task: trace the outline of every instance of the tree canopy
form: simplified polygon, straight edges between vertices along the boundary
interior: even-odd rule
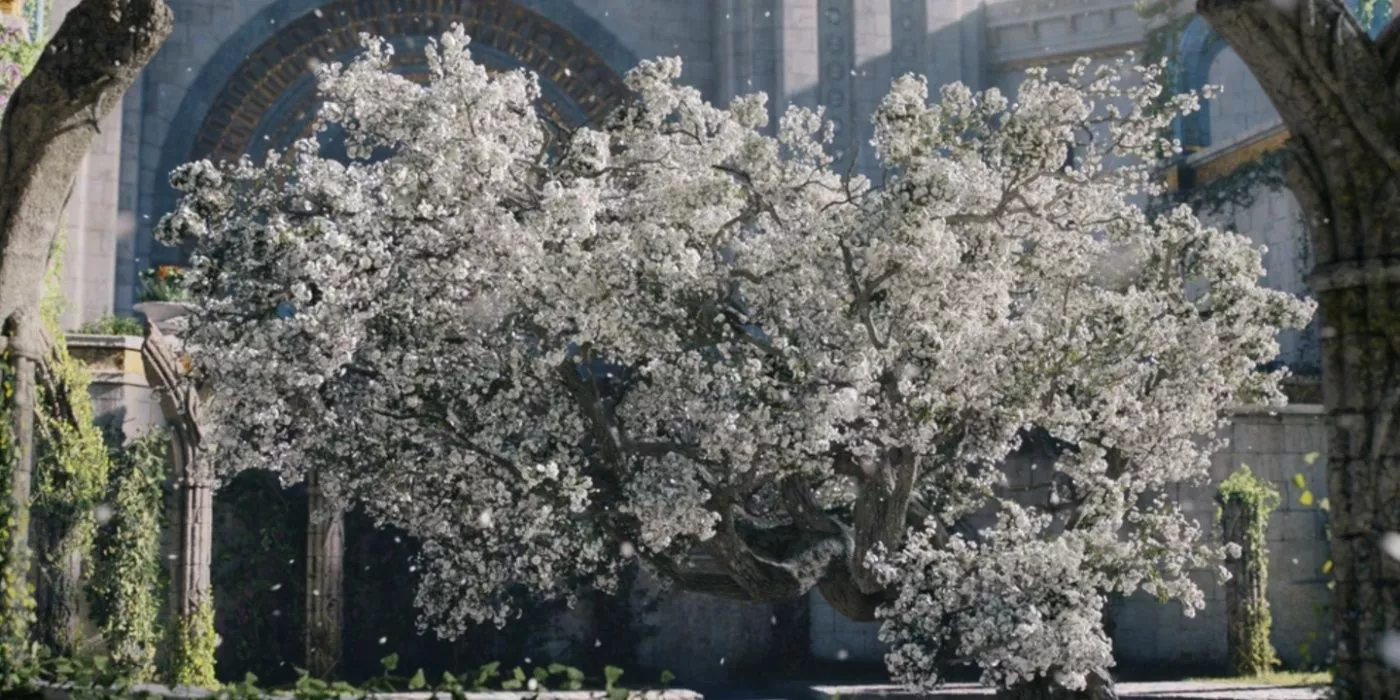
[[[715,107],[679,81],[679,59],[645,61],[626,78],[636,98],[602,124],[569,129],[541,117],[539,84],[525,71],[493,73],[474,62],[458,29],[427,47],[427,85],[392,74],[390,45],[373,39],[354,63],[321,66],[321,127],[343,127],[351,163],[323,157],[314,138],[258,163],[188,163],[171,176],[183,199],[159,227],[166,242],[195,240],[190,281],[197,307],[185,339],[215,397],[207,409],[220,469],[273,468],[293,482],[315,468],[323,486],[422,540],[420,604],[425,624],[448,636],[475,622],[509,620],[521,594],[568,596],[582,584],[607,585],[634,558],[683,588],[753,600],[785,600],[814,588],[853,619],[882,619],[890,669],[909,685],[933,685],[945,663],[978,664],[987,682],[1009,687],[1047,676],[1070,688],[1113,664],[1100,613],[1107,593],[1143,590],[1182,602],[1188,614],[1204,603],[1188,571],[1218,564],[1220,555],[1167,495],[1173,485],[1205,479],[1216,431],[1238,403],[1281,404],[1276,331],[1305,325],[1313,305],[1259,285],[1262,253],[1244,236],[1203,226],[1186,207],[1151,215],[1141,205],[1160,191],[1155,164],[1180,146],[1161,137],[1173,116],[1198,107],[1194,94],[1161,101],[1160,68],[1080,61],[1062,78],[1032,69],[1014,97],[950,84],[932,105],[923,79],[900,77],[873,116],[880,173],[852,174],[831,150],[833,127],[818,111],[789,107],[773,129],[763,94]],[[1030,441],[1047,448],[1029,481],[1011,458]]]

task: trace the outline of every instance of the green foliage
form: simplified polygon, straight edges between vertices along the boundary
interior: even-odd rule
[[[298,669],[299,677],[289,688],[268,688],[260,686],[256,675],[248,673],[242,681],[225,685],[209,684],[209,700],[268,700],[290,696],[298,700],[340,700],[372,697],[376,694],[408,691],[428,693],[435,697],[465,700],[466,694],[516,688],[512,682],[523,678],[521,689],[536,694],[546,691],[548,682],[556,688],[578,690],[584,688],[585,674],[580,669],[555,663],[545,668],[535,667],[528,678],[522,668],[513,669],[511,678],[493,686],[492,681],[499,677],[500,662],[493,662],[459,676],[444,671],[440,683],[431,684],[421,668],[409,677],[394,676],[399,661],[396,654],[382,658],[383,674],[360,687],[341,682],[329,682],[312,677],[304,669]],[[74,698],[101,700],[133,697],[136,680],[103,655],[85,655],[72,658],[54,657],[39,648],[17,675],[23,682],[0,688],[0,696],[7,698],[42,698],[45,686],[63,685]],[[601,680],[608,700],[626,700],[633,692],[616,684],[623,670],[609,665],[602,679],[595,679],[590,687],[598,687]],[[660,682],[664,687],[675,677],[663,671]]]
[[[127,317],[122,317],[106,314],[98,319],[84,324],[79,328],[78,333],[83,334],[101,335],[132,336],[141,337],[144,332],[141,324],[135,319]]]
[[[24,682],[25,661],[31,654],[32,646],[28,640],[28,633],[34,617],[34,606],[33,592],[22,573],[28,569],[27,561],[17,562],[12,560],[12,535],[16,528],[17,516],[10,507],[11,475],[18,461],[12,417],[15,394],[15,366],[8,350],[0,352],[0,691],[6,691]]]
[[[1246,464],[1220,484],[1217,495],[1217,503],[1221,510],[1232,507],[1239,509],[1245,519],[1241,545],[1244,551],[1243,567],[1266,591],[1268,566],[1267,532],[1269,516],[1281,503],[1279,491],[1271,485],[1255,476]],[[1232,670],[1242,675],[1256,675],[1268,673],[1280,662],[1270,641],[1272,619],[1267,596],[1244,596],[1241,601],[1245,641],[1240,656],[1232,661],[1237,667]]]
[[[615,666],[606,666],[604,670],[605,676],[605,690],[608,700],[626,700],[630,694],[628,690],[617,683],[623,674],[623,670]]]
[[[143,271],[139,275],[140,286],[139,295],[141,301],[180,301],[188,298],[188,292],[185,273],[177,266],[163,265],[158,267]]]
[[[65,304],[61,288],[61,261],[63,257],[63,236],[61,232],[51,254],[52,263],[46,275],[41,303],[41,318],[54,343],[46,368],[48,381],[40,382],[36,398],[35,473],[37,484],[33,504],[46,528],[57,536],[57,546],[45,551],[40,561],[60,596],[75,602],[81,597],[82,581],[71,581],[59,573],[63,562],[74,556],[86,561],[90,559],[96,530],[95,509],[106,492],[110,462],[108,446],[102,431],[95,423],[89,388],[91,377],[83,363],[70,356],[59,323]],[[64,629],[51,629],[46,636],[57,641],[65,648],[72,648],[78,640],[64,639]]]
[[[46,697],[43,691],[47,686],[64,685],[72,698],[84,700],[126,700],[138,696],[132,687],[134,682],[112,666],[104,655],[85,653],[70,657],[58,656],[42,645],[34,644],[29,653],[18,666],[11,669],[7,679],[14,682],[0,686],[0,697],[41,700]]]
[[[97,533],[95,569],[89,592],[94,614],[114,666],[137,681],[148,681],[154,678],[156,653],[163,631],[159,621],[162,604],[163,567],[160,557],[160,538],[165,497],[164,485],[167,469],[168,436],[163,432],[157,432],[129,444],[114,461],[107,501],[112,515]]]
[[[1381,3],[1377,0],[1358,0],[1357,7],[1357,18],[1362,27],[1369,28],[1375,23]]]
[[[27,75],[36,63],[42,52],[44,42],[37,42],[27,41],[23,35],[18,29],[4,27],[0,29],[0,61],[4,64],[12,64],[18,67],[21,75]],[[6,95],[13,91],[16,84],[7,86]]]
[[[0,25],[0,111],[2,111],[10,96],[37,62],[42,53],[45,42],[43,28],[38,26],[37,17],[41,2],[44,8],[51,9],[51,0],[29,0],[25,4],[23,13],[30,28],[28,33],[38,35],[33,42],[26,37],[24,30],[18,27],[7,25]]]
[[[28,552],[11,552],[12,534],[17,527],[28,528],[27,511],[13,512],[10,496],[11,476],[19,455],[14,448],[13,419],[13,403],[15,395],[15,368],[8,353],[0,353],[0,689],[11,686],[32,646],[27,639],[34,617],[33,592],[25,574],[29,569]],[[6,26],[0,28],[0,111],[23,78],[34,66],[42,52],[43,41],[28,41],[20,30]]]
[[[215,651],[218,645],[218,637],[214,628],[214,613],[211,601],[203,600],[192,614],[177,616],[170,634],[170,646],[168,654],[168,666],[165,670],[166,681],[173,685],[207,688],[219,688],[215,672]]]

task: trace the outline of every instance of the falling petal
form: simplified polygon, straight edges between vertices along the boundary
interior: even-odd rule
[[[1400,533],[1392,532],[1387,532],[1381,539],[1381,547],[1384,552],[1394,559],[1400,560]]]
[[[1382,658],[1386,664],[1392,668],[1400,668],[1400,632],[1390,631],[1382,638],[1380,653]]]

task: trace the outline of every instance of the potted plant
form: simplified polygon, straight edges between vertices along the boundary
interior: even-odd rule
[[[140,273],[139,303],[133,306],[134,310],[143,314],[163,330],[172,330],[171,322],[188,314],[190,307],[186,302],[188,295],[186,275],[180,267],[172,265],[162,265]]]

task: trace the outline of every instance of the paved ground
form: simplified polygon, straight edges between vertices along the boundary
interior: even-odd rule
[[[1247,682],[1230,683],[1190,682],[1129,682],[1116,685],[1119,696],[1124,700],[1312,700],[1324,697],[1322,687],[1287,687],[1252,684]],[[912,700],[920,697],[941,700],[982,700],[994,694],[991,690],[974,684],[957,683],[949,684],[933,695],[919,696],[892,685],[819,685],[810,687],[804,700]]]

